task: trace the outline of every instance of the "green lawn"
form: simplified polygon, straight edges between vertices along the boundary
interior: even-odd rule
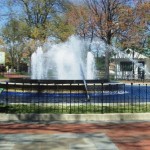
[[[130,113],[134,112],[135,113],[150,112],[150,104],[146,105],[143,104],[139,105],[133,105],[129,104],[127,105],[103,106],[104,107],[97,105],[91,105],[89,104],[85,105],[81,105],[67,106],[59,104],[52,105],[36,104],[27,104],[29,105],[23,104],[12,104],[7,106],[2,104],[0,106],[0,112],[3,113],[47,113],[64,114],[84,114],[89,113],[87,114],[93,113],[97,114],[102,113]]]

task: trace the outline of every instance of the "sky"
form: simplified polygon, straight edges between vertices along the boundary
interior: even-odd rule
[[[0,3],[0,27],[1,27],[5,24],[7,16],[6,14],[8,13],[8,10],[6,6],[4,5],[2,4],[4,3]]]
[[[6,0],[0,0],[0,29],[6,24],[10,16],[10,15],[7,14],[11,14],[13,16],[14,13],[12,12],[19,13],[19,7],[18,6],[14,6],[11,10],[7,8],[9,7],[8,6],[6,2],[8,1]]]
[[[82,4],[84,0],[69,0],[75,4]]]

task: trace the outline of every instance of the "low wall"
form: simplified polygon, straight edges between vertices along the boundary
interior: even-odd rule
[[[8,114],[0,113],[0,121],[76,121],[74,122],[83,121],[118,121],[150,121],[150,113],[125,113],[107,114],[33,114]]]

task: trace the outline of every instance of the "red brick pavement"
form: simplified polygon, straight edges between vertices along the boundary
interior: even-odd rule
[[[23,75],[22,75],[14,73],[5,73],[3,74],[5,78],[25,78],[29,76]]]
[[[109,136],[112,141],[117,145],[120,150],[150,150],[150,122],[145,122],[141,123],[134,123],[114,124],[30,124],[24,123],[0,124],[0,134],[13,134],[22,133],[26,134],[30,133],[35,134],[44,134],[67,133],[104,133],[108,136]]]

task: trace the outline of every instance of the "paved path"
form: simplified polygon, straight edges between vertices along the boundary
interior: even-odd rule
[[[139,122],[137,123],[66,123],[9,123],[0,123],[0,150],[86,150],[143,150],[150,150],[150,122]]]
[[[8,134],[1,134],[0,137],[0,149],[3,150],[48,150],[80,150],[78,149],[87,150],[118,150],[118,149],[110,140],[105,134],[80,134],[67,133],[65,134],[14,134],[16,135]]]

